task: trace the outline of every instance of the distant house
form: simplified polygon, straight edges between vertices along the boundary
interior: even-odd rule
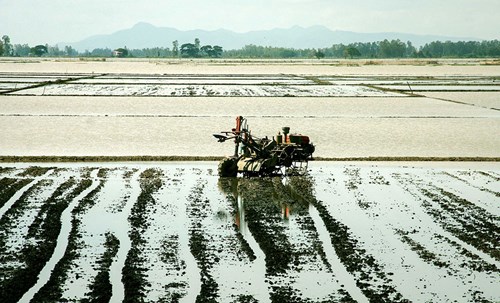
[[[121,57],[123,54],[123,52],[116,50],[115,49],[112,53],[113,57]]]
[[[128,50],[125,48],[117,48],[119,49],[115,49],[112,53],[112,56],[115,57],[127,57],[128,55]]]

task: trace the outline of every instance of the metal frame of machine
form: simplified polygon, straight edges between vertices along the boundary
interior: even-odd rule
[[[279,133],[275,138],[269,139],[268,137],[260,138],[253,136],[248,128],[247,121],[244,117],[238,116],[236,119],[236,127],[230,131],[226,131],[213,135],[220,143],[234,138],[235,148],[233,156],[227,157],[220,161],[218,169],[219,176],[224,177],[235,177],[239,172],[246,176],[259,176],[303,174],[307,172],[308,161],[312,159],[312,155],[315,150],[314,146],[309,140],[308,136],[297,134],[290,134],[290,127],[282,127],[283,134]]]

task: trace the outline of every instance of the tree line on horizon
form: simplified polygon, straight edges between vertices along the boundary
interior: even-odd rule
[[[389,58],[473,58],[500,57],[500,41],[496,40],[477,42],[479,41],[461,41],[457,42],[445,41],[447,42],[436,41],[426,44],[418,49],[409,41],[405,43],[398,39],[389,41],[388,39],[382,41],[365,43],[361,42],[346,44],[335,44],[330,47],[315,49],[298,49],[279,47],[268,47],[253,45],[247,45],[241,49],[225,51],[223,57],[228,58],[316,58],[362,58],[366,59]]]
[[[11,44],[9,36],[3,35],[0,41],[0,56],[23,57],[33,56],[38,57],[114,57],[157,58],[280,58],[290,59],[295,58],[301,59],[308,58],[363,58],[367,59],[388,58],[475,58],[500,57],[500,40],[444,42],[438,41],[427,43],[417,49],[410,41],[405,43],[398,39],[373,42],[361,42],[346,44],[334,44],[330,47],[322,48],[308,48],[304,49],[251,45],[247,45],[240,49],[230,50],[225,50],[219,45],[202,45],[197,37],[193,43],[185,43],[179,46],[178,40],[172,41],[172,47],[159,47],[136,49],[129,49],[125,47],[112,50],[108,48],[96,48],[90,51],[79,52],[70,46],[66,46],[62,50],[58,46],[38,45],[32,47],[27,44]]]

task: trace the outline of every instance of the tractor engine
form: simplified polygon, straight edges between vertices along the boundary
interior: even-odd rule
[[[227,140],[234,139],[235,147],[234,154],[230,157],[224,158],[219,164],[218,172],[220,177],[235,177],[239,172],[246,176],[261,176],[280,175],[284,174],[291,175],[299,175],[307,173],[308,160],[312,160],[312,155],[315,149],[308,136],[297,134],[290,134],[290,127],[285,127],[281,128],[283,133],[279,132],[277,136],[270,139],[268,137],[260,138],[252,135],[248,129],[246,119],[239,115],[236,119],[236,127],[229,131],[222,132],[213,136],[223,143]]]

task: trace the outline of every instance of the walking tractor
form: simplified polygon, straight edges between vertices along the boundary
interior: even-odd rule
[[[233,156],[227,157],[220,161],[218,169],[219,176],[224,177],[235,177],[239,172],[245,176],[265,176],[286,174],[287,175],[301,175],[307,172],[308,161],[312,159],[312,155],[315,151],[315,147],[310,141],[308,136],[297,134],[290,134],[290,127],[282,127],[282,133],[278,132],[276,138],[269,139],[268,137],[260,138],[254,136],[248,128],[247,121],[243,116],[236,117],[236,127],[229,131],[225,131],[213,136],[220,142],[224,142],[228,140],[234,139],[235,147]]]

